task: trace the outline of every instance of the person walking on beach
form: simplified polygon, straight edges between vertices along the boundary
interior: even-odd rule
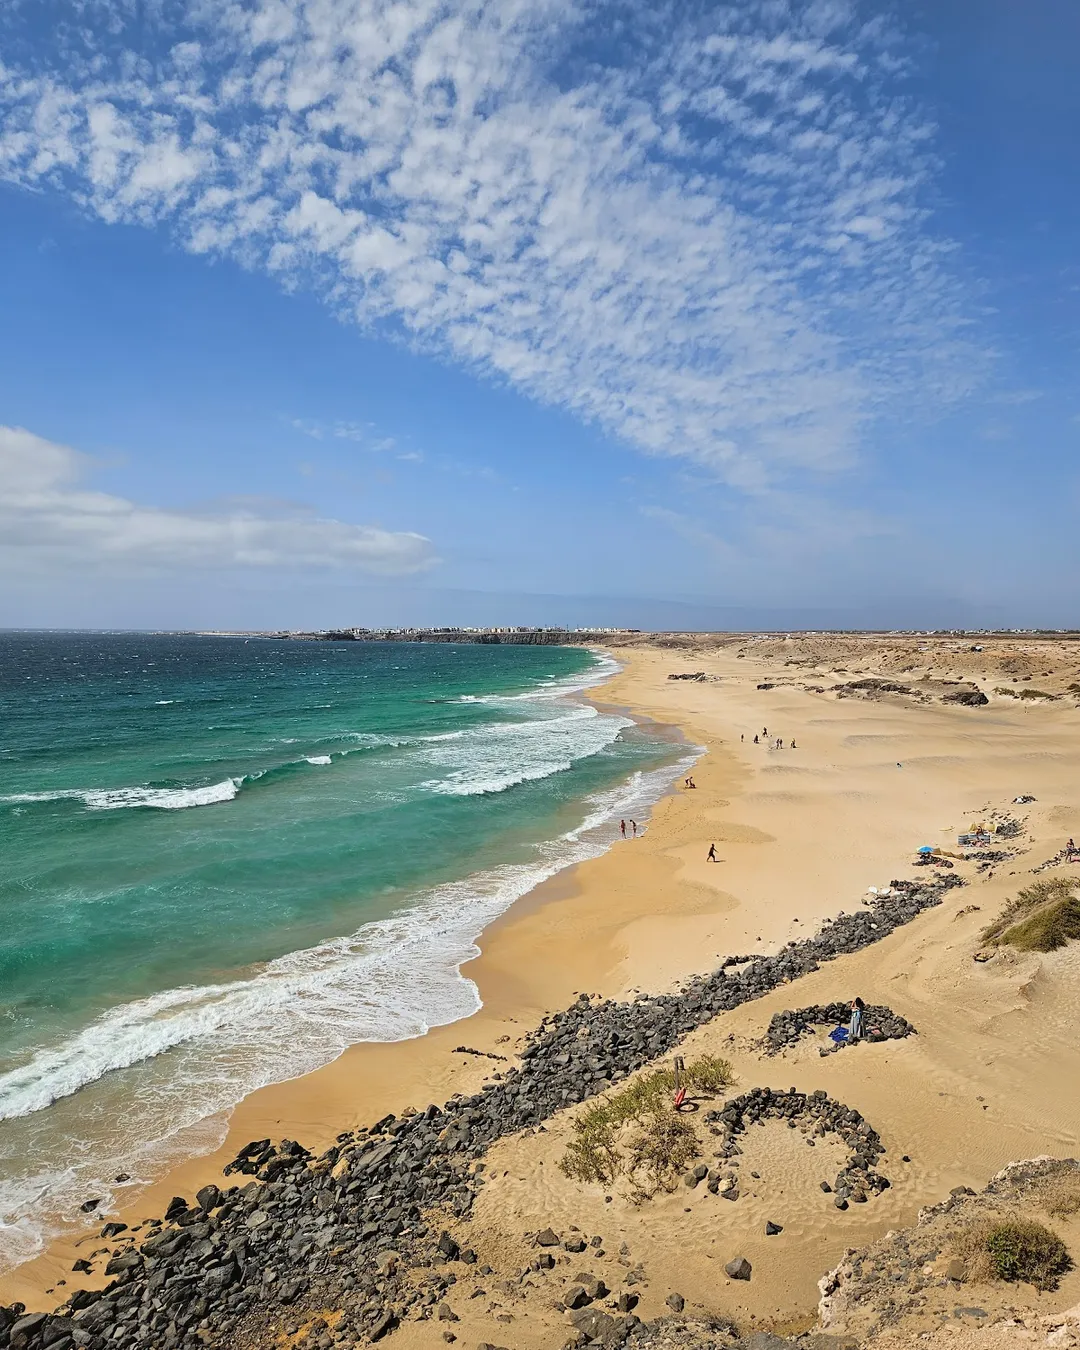
[[[718,861],[716,854],[715,843],[711,843],[710,846],[707,857],[707,861],[714,862],[714,863]]]
[[[849,1038],[853,1043],[858,1041],[862,1038],[865,1012],[865,1005],[861,997],[856,997],[851,1004],[851,1016],[849,1026]]]
[[[623,838],[627,837],[626,836],[626,823],[625,819],[621,819],[620,823],[621,833]]]

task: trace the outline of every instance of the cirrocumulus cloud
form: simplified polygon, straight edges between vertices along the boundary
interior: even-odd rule
[[[80,25],[58,26],[50,51],[19,40],[33,7],[14,7],[0,80],[0,175],[18,183],[62,189],[104,220],[167,226],[190,251],[229,256],[322,295],[341,313],[573,413],[645,452],[683,456],[749,488],[793,471],[838,469],[855,459],[866,422],[890,411],[939,405],[972,387],[984,359],[968,336],[969,311],[945,241],[933,235],[926,202],[934,180],[933,129],[904,90],[912,58],[894,20],[853,0],[748,0],[735,6],[661,0],[160,0],[149,9],[130,0],[84,0]]]

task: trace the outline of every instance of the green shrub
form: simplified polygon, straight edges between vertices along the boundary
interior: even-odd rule
[[[1010,928],[1002,935],[1001,942],[1021,951],[1046,952],[1057,950],[1073,940],[1080,939],[1080,901],[1074,895],[1063,900],[1046,905],[1036,911],[1026,919]]]
[[[686,1071],[686,1076],[691,1086],[708,1095],[713,1095],[734,1083],[734,1074],[731,1063],[714,1055],[704,1055],[690,1063]]]
[[[1002,1280],[1026,1282],[1041,1290],[1056,1289],[1060,1275],[1071,1268],[1072,1263],[1064,1243],[1049,1229],[1036,1221],[1016,1220],[997,1224],[986,1230],[984,1248],[989,1257],[993,1274]]]
[[[688,1120],[668,1106],[653,1113],[643,1121],[638,1131],[628,1140],[626,1169],[633,1183],[633,1197],[639,1201],[649,1198],[659,1190],[673,1190],[693,1159],[698,1156],[699,1148],[696,1134]]]
[[[607,1183],[625,1169],[621,1147],[626,1127],[636,1122],[645,1134],[659,1128],[655,1123],[669,1115],[681,1121],[670,1105],[675,1091],[675,1073],[673,1069],[661,1068],[639,1076],[626,1086],[589,1105],[574,1119],[574,1134],[559,1165],[566,1176],[586,1182]],[[711,1095],[730,1085],[735,1077],[728,1061],[709,1055],[704,1055],[686,1065],[682,1080],[687,1089]],[[659,1142],[649,1137],[640,1146],[659,1147]],[[646,1155],[642,1154],[641,1167],[649,1168]],[[631,1142],[629,1149],[632,1156],[636,1145]],[[673,1131],[670,1138],[674,1141],[679,1132]],[[690,1124],[682,1122],[693,1136]]]
[[[998,918],[984,930],[983,941],[992,945],[1008,945],[1023,951],[1053,951],[1080,937],[1080,902],[1074,893],[1080,882],[1080,878],[1060,876],[1038,881],[1019,893],[1006,907]]]

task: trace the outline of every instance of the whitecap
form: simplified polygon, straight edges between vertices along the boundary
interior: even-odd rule
[[[230,778],[214,784],[187,788],[157,788],[146,786],[105,789],[60,789],[49,792],[15,794],[0,797],[0,803],[22,803],[67,800],[81,800],[89,810],[112,810],[141,807],[168,810],[176,810],[222,803],[235,799],[244,778]]]
[[[88,1194],[103,1196],[102,1214],[111,1210],[116,1188],[110,1179],[122,1170],[150,1183],[173,1161],[211,1151],[224,1138],[228,1110],[258,1087],[312,1072],[360,1041],[401,1041],[470,1015],[480,1007],[479,991],[460,966],[477,955],[476,937],[522,895],[564,868],[597,856],[617,838],[619,816],[645,817],[652,803],[686,772],[701,752],[696,748],[674,765],[634,774],[627,782],[585,799],[585,817],[576,829],[536,845],[534,862],[505,865],[432,888],[391,918],[366,924],[354,934],[289,954],[233,979],[170,990],[112,1008],[75,1034],[28,1055],[26,1062],[0,1075],[0,1117],[38,1146],[21,1149],[25,1167],[9,1164],[0,1182],[0,1214],[19,1218],[0,1224],[0,1267],[25,1261],[57,1235],[86,1222],[78,1207]],[[123,1111],[111,1109],[110,1076],[124,1071],[139,1075],[134,1088],[123,1088]],[[103,1150],[94,1122],[106,1119],[115,1135]]]

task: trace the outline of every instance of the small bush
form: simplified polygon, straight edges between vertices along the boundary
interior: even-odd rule
[[[673,1191],[690,1163],[699,1153],[697,1137],[689,1121],[668,1106],[650,1115],[627,1143],[627,1169],[633,1184],[633,1197],[639,1201],[649,1198],[659,1190]]]
[[[1051,951],[1080,936],[1080,904],[1074,894],[1080,878],[1061,876],[1035,882],[1010,901],[997,919],[983,931],[983,942],[993,945],[1010,945],[1025,951]]]
[[[714,1055],[703,1055],[689,1065],[685,1073],[691,1086],[708,1095],[717,1093],[734,1082],[734,1074],[731,1063]]]
[[[1038,1199],[1044,1211],[1053,1217],[1062,1219],[1071,1217],[1080,1211],[1080,1174],[1073,1173],[1047,1180],[1038,1190]]]
[[[625,1168],[623,1157],[624,1136],[628,1126],[637,1122],[645,1136],[659,1128],[655,1123],[669,1115],[681,1120],[669,1106],[675,1092],[675,1073],[673,1069],[663,1068],[639,1076],[625,1087],[588,1106],[574,1121],[575,1137],[571,1140],[559,1165],[564,1174],[573,1179],[587,1182],[608,1183]],[[728,1061],[709,1055],[703,1055],[687,1065],[682,1079],[688,1089],[711,1095],[730,1085],[735,1079]],[[639,1147],[660,1147],[650,1136]],[[641,1167],[649,1167],[646,1155],[642,1154]],[[627,1146],[632,1157],[636,1145],[632,1142]],[[692,1137],[694,1133],[688,1123],[682,1122]]]
[[[1015,698],[1019,696],[1016,691],[1007,687],[995,687],[993,692],[998,695]]]
[[[1054,700],[1057,696],[1048,692],[1032,688],[1024,688],[1015,696],[1023,700]]]
[[[1071,1260],[1063,1243],[1050,1229],[1035,1221],[1018,1220],[995,1224],[985,1232],[984,1248],[989,1257],[993,1274],[1001,1280],[1026,1282],[1041,1290],[1051,1290],[1057,1287],[1059,1276],[1071,1268]]]
[[[1021,951],[1038,952],[1050,952],[1063,947],[1073,940],[1080,939],[1080,901],[1074,895],[1063,900],[1045,905],[1021,922],[1008,929],[1002,936],[1001,941]]]

